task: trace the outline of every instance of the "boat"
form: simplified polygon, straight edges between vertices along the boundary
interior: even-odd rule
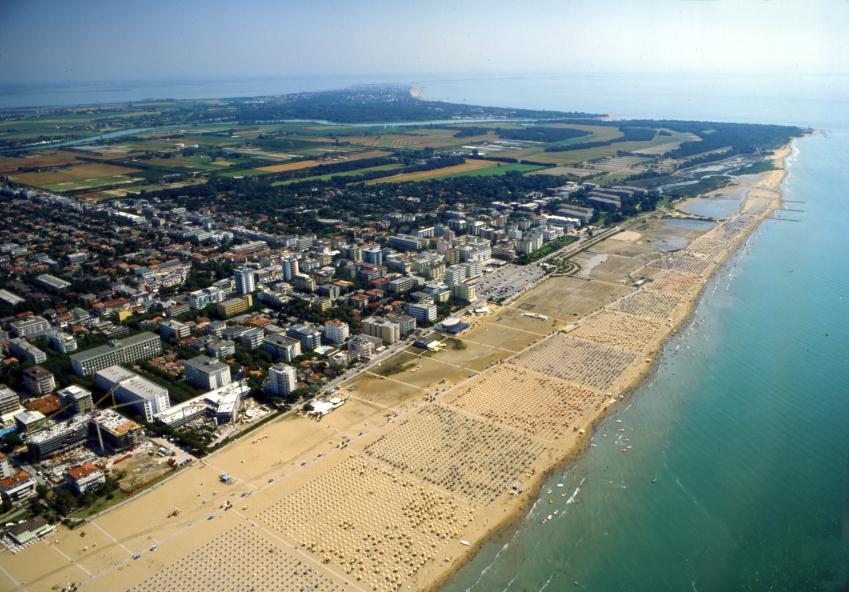
[[[465,546],[470,546],[470,542],[466,540],[460,540],[461,544]]]

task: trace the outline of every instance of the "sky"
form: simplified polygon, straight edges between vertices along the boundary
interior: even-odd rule
[[[740,73],[849,74],[849,0],[772,1],[608,0],[585,1],[525,0],[444,1],[440,0],[291,1],[149,0],[134,3],[127,0],[0,0],[0,82],[73,81],[347,75],[351,76],[531,73]]]

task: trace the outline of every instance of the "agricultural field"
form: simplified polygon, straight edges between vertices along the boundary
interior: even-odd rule
[[[57,150],[45,150],[24,156],[16,157],[0,156],[0,174],[14,173],[20,170],[37,169],[61,166],[77,162],[78,154],[71,151]]]
[[[438,128],[419,128],[397,133],[375,135],[345,136],[344,140],[356,145],[380,148],[407,149],[440,148],[447,148],[460,146],[471,143],[490,141],[498,139],[494,132],[476,136],[456,138],[457,130]]]
[[[495,168],[492,161],[478,160],[471,159],[461,164],[435,169],[405,173],[377,179],[367,182],[368,185],[384,183],[396,183],[445,178],[455,176],[463,176],[470,173],[484,169]]]
[[[138,169],[102,163],[81,163],[45,171],[14,174],[9,177],[17,182],[56,191],[70,191],[95,188],[103,186],[136,182],[136,179],[127,175],[142,172]]]
[[[494,163],[489,167],[480,169],[469,172],[455,173],[444,176],[440,178],[445,178],[461,176],[468,176],[473,177],[497,175],[505,174],[513,172],[526,173],[546,168],[539,165],[499,163]]]
[[[314,176],[310,177],[285,180],[272,183],[273,186],[278,186],[299,183],[317,181],[324,181],[338,177],[348,177],[377,172],[385,172],[389,175],[404,166],[400,164],[387,164],[341,172]]]

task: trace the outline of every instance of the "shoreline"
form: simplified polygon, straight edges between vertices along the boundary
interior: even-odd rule
[[[726,221],[739,217],[751,202],[753,191],[771,192],[776,194],[767,208],[758,215],[754,223],[746,227],[720,255],[712,258],[712,267],[704,277],[697,293],[686,302],[686,312],[657,341],[656,346],[643,353],[651,362],[621,384],[616,402],[603,407],[591,418],[588,426],[572,447],[563,454],[553,463],[535,474],[533,479],[526,485],[522,501],[514,506],[513,510],[498,521],[439,577],[433,580],[426,589],[431,592],[437,592],[450,582],[478,553],[484,545],[518,529],[520,523],[539,500],[544,483],[557,471],[571,469],[586,451],[599,425],[618,409],[620,403],[626,403],[642,385],[658,371],[662,352],[667,341],[684,330],[692,320],[696,306],[700,301],[709,282],[759,226],[762,222],[783,205],[784,198],[781,187],[787,175],[786,161],[793,151],[795,142],[791,142],[775,151],[770,159],[776,165],[776,169],[759,174],[757,181],[745,189],[746,193],[738,208]],[[740,183],[734,183],[723,189],[740,187]],[[580,322],[598,313],[594,312],[575,322]],[[537,345],[548,339],[550,335],[532,345]],[[634,368],[629,367],[624,374],[630,374]],[[684,250],[689,248],[697,241],[692,241]],[[502,361],[506,364],[513,356]],[[646,267],[631,272],[635,274]],[[763,179],[764,185],[758,185]]]
[[[182,575],[171,568],[201,553],[216,553],[248,532],[347,590],[395,590],[395,580],[405,589],[439,590],[490,541],[516,529],[538,501],[545,482],[555,471],[574,465],[586,451],[600,424],[656,372],[664,343],[687,326],[708,282],[756,227],[781,204],[780,188],[792,142],[771,157],[783,168],[740,179],[731,188],[747,193],[736,212],[709,230],[674,234],[687,237],[684,247],[673,253],[657,249],[667,225],[657,211],[599,242],[596,251],[613,254],[614,267],[589,278],[551,276],[486,316],[474,317],[458,351],[444,355],[412,354],[405,348],[391,357],[416,368],[383,375],[378,367],[355,378],[348,403],[319,423],[299,416],[279,417],[138,495],[92,518],[82,534],[65,529],[16,556],[0,555],[0,570],[33,592],[73,580],[86,590],[112,592],[116,589],[150,590],[145,583],[167,580],[172,589],[181,589]],[[397,547],[397,533],[372,543],[370,552],[362,552],[351,528],[395,529],[407,538],[406,552]],[[412,569],[396,578],[383,564],[390,557]],[[412,506],[425,510],[414,524],[405,512]],[[236,477],[236,487],[218,482],[222,471]],[[545,320],[524,318],[528,311],[549,315]],[[48,572],[40,566],[55,563],[57,553],[65,559]],[[235,505],[228,513],[222,503],[227,498]],[[322,489],[333,485],[332,498]],[[521,485],[517,496],[510,483]],[[258,557],[257,570],[266,568]]]

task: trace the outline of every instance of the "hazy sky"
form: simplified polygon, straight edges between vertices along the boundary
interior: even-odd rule
[[[391,75],[596,72],[777,73],[849,73],[849,1],[821,1],[635,1],[437,1],[417,0],[329,1],[107,0],[0,0],[0,82],[308,75]]]

